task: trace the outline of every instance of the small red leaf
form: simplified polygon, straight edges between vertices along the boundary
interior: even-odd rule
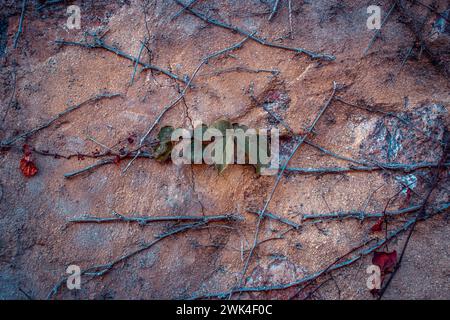
[[[371,289],[370,292],[374,297],[377,297],[379,295],[380,291],[380,289],[373,288],[375,289]]]
[[[372,263],[380,268],[382,275],[391,272],[397,263],[397,253],[395,250],[391,252],[374,252],[374,255],[372,259]]]
[[[22,149],[24,154],[24,156],[31,156],[31,148],[28,146],[30,145],[24,144]]]
[[[406,194],[405,198],[403,202],[403,206],[406,207],[410,205],[412,193],[412,189],[408,188],[407,187]]]
[[[267,102],[271,103],[280,99],[280,95],[281,96],[279,91],[272,91],[267,95],[266,100]]]
[[[37,174],[38,170],[37,168],[31,159],[31,155],[29,154],[28,156],[26,153],[20,161],[20,169],[25,177],[31,177]]]
[[[379,219],[378,220],[371,228],[371,231],[374,232],[381,232],[382,230],[382,225],[384,221],[384,218],[383,217]]]
[[[119,165],[121,160],[121,157],[118,155],[116,155],[113,161],[115,163],[113,164]]]

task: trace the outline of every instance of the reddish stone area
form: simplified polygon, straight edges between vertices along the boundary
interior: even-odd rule
[[[447,210],[430,217],[438,204],[449,203],[448,139],[450,94],[449,72],[450,34],[448,1],[399,1],[374,41],[375,30],[367,29],[367,8],[373,1],[281,1],[273,18],[269,20],[274,1],[197,0],[192,8],[204,16],[237,27],[280,47],[269,46],[248,38],[240,47],[207,61],[192,77],[203,58],[242,41],[246,36],[202,20],[172,0],[121,1],[28,1],[24,11],[21,1],[0,1],[0,299],[174,299],[223,295],[236,286],[264,288],[291,284],[324,270],[320,277],[281,289],[234,293],[233,299],[375,299],[366,283],[374,251],[331,272],[330,268],[351,258],[355,248],[369,248],[418,215],[415,211],[380,219],[334,219],[308,224],[307,215],[355,211],[373,213],[405,209],[427,201],[406,248],[400,266],[382,299],[450,299],[450,237]],[[351,168],[344,172],[328,174],[303,174],[290,171],[282,176],[266,211],[302,226],[297,228],[276,219],[264,218],[258,224],[258,213],[271,195],[277,176],[259,176],[251,166],[229,165],[221,174],[211,165],[176,165],[139,156],[124,172],[132,157],[125,157],[138,148],[149,153],[161,126],[190,128],[197,120],[209,124],[221,118],[253,128],[280,128],[281,162],[287,160],[297,142],[291,135],[310,135],[289,161],[288,168]],[[240,220],[213,222],[175,233],[192,222],[159,221],[146,224],[122,221],[123,217],[206,216],[236,214]],[[81,290],[68,290],[64,277],[70,264],[89,271],[81,276]],[[399,260],[410,228],[379,248],[375,252],[396,252]],[[79,5],[82,29],[67,28],[67,6]],[[391,170],[381,164],[425,162],[435,165],[416,170]],[[185,96],[166,112],[141,146],[140,141],[155,120],[185,89]],[[313,57],[281,48],[286,46],[334,56],[334,60]],[[161,72],[136,66],[132,60],[139,56],[142,63],[154,65],[178,76],[178,80]],[[107,223],[70,223],[86,215],[117,220]],[[67,179],[64,175],[108,159],[109,163]],[[338,88],[328,107],[312,129],[313,121],[332,95],[334,81]],[[393,1],[377,1],[385,18]],[[352,169],[363,164],[378,167],[368,172]],[[82,102],[106,92],[121,94]],[[66,43],[89,41],[90,48]],[[383,273],[384,285],[393,268]],[[81,104],[78,108],[61,115],[67,108]],[[257,232],[257,246],[252,250]]]

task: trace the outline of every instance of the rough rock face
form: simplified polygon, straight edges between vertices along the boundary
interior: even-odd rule
[[[368,156],[372,159],[381,162],[388,160],[388,162],[409,163],[417,159],[424,161],[438,161],[442,156],[442,149],[440,145],[443,140],[446,129],[445,122],[447,111],[443,105],[435,104],[424,104],[426,105],[406,108],[414,110],[411,112],[406,112],[398,113],[396,118],[383,118],[377,121],[365,141],[361,143],[361,156]],[[410,143],[417,140],[418,144]]]
[[[333,62],[248,40],[238,48],[201,66],[183,98],[164,114],[157,126],[189,127],[200,120],[207,124],[224,117],[252,128],[280,128],[282,161],[287,160],[296,142],[288,128],[300,136],[308,132],[319,111],[331,97],[335,80],[339,87],[327,109],[289,163],[289,168],[346,168],[363,163],[435,163],[434,167],[411,171],[373,170],[326,174],[285,174],[266,209],[284,220],[264,218],[257,229],[258,215],[275,184],[275,176],[259,176],[251,166],[231,165],[220,176],[214,168],[203,164],[178,166],[140,156],[123,172],[145,133],[164,108],[178,97],[204,57],[244,40],[246,36],[208,23],[185,11],[173,0],[153,1],[81,1],[81,30],[67,28],[66,2],[48,6],[39,1],[29,1],[16,49],[13,44],[21,14],[21,2],[0,1],[0,106],[0,257],[0,299],[46,298],[72,264],[98,273],[97,277],[82,275],[81,290],[68,290],[64,281],[52,297],[59,299],[79,299],[182,298],[226,292],[237,285],[256,287],[288,284],[325,269],[354,248],[371,239],[384,239],[386,229],[394,231],[414,215],[410,213],[383,220],[383,232],[372,232],[376,220],[337,219],[320,223],[307,223],[306,215],[359,210],[368,213],[398,210],[421,204],[432,187],[426,212],[430,213],[435,203],[449,202],[448,169],[435,165],[445,158],[445,143],[449,127],[448,28],[444,17],[448,17],[447,1],[436,1],[435,11],[403,1],[403,7],[393,11],[378,37],[364,54],[375,32],[366,26],[368,1],[291,1],[282,1],[273,19],[269,20],[273,1],[198,1],[193,9],[281,46],[296,47],[336,56]],[[449,300],[449,226],[444,213],[417,224],[400,268],[384,297],[391,299],[428,298]],[[241,294],[239,298],[275,298],[372,299],[367,283],[366,267],[372,264],[370,253],[352,264],[322,276],[303,290],[301,286]],[[192,216],[199,217],[234,213],[244,220],[213,223],[167,235],[187,222],[134,223],[121,221],[122,217]],[[117,93],[121,96],[90,101],[33,134],[8,146],[3,143],[43,124],[68,108],[105,92]],[[20,169],[24,143],[32,150],[31,159],[39,171],[27,178]],[[73,42],[90,41],[97,36],[112,49],[61,44],[54,40]],[[109,223],[68,223],[85,215],[117,219]],[[406,235],[402,233],[379,251],[401,251]],[[69,179],[63,175],[107,159],[109,163]],[[141,62],[163,68],[166,73],[134,66],[133,57],[140,56]],[[243,276],[242,272],[258,229],[258,242]],[[155,129],[145,141],[142,150],[148,151],[157,138]],[[383,17],[391,6],[389,1],[380,1]],[[440,179],[436,187],[433,182],[437,173]],[[164,237],[151,246],[158,235]]]

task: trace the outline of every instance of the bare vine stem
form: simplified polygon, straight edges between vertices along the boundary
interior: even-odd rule
[[[113,98],[122,95],[119,93],[102,93],[94,96],[78,104],[68,108],[62,112],[57,114],[52,118],[43,124],[36,127],[26,132],[11,138],[5,141],[0,142],[0,147],[6,147],[11,145],[18,141],[18,140],[27,138],[32,135],[39,131],[48,127],[58,120],[62,117],[73,111],[78,109],[84,105],[90,103],[95,102],[101,99],[106,98]]]
[[[276,15],[278,8],[280,0],[275,0],[274,4],[268,19],[269,21],[272,20],[275,15]]]
[[[190,299],[221,298],[225,298],[236,293],[249,292],[262,292],[282,290],[301,285],[311,282],[322,276],[352,264],[355,262],[377,250],[412,227],[415,222],[420,220],[424,220],[441,213],[445,211],[441,211],[418,220],[417,217],[411,218],[400,227],[388,233],[386,237],[378,241],[373,245],[367,248],[359,250],[359,249],[364,247],[374,239],[369,240],[364,242],[363,245],[356,247],[358,250],[353,249],[349,252],[360,251],[348,259],[341,262],[341,258],[336,259],[332,264],[314,273],[287,283],[267,286],[245,287],[234,288],[228,291],[195,296],[191,297]],[[348,253],[343,256],[344,257],[348,256]]]
[[[243,220],[243,217],[233,214],[220,215],[198,216],[187,215],[177,216],[127,216],[120,214],[116,212],[112,212],[113,217],[100,217],[88,215],[68,220],[71,223],[101,223],[124,222],[133,222],[143,226],[152,223],[157,222],[178,221],[176,222],[185,221],[209,222],[216,221],[234,221]]]
[[[94,35],[90,35],[93,39],[92,44],[86,41],[82,42],[78,42],[61,40],[56,40],[55,43],[63,45],[77,46],[86,48],[91,49],[98,48],[102,48],[108,51],[112,52],[121,57],[122,57],[142,66],[145,69],[150,69],[164,74],[171,78],[184,83],[187,83],[183,78],[167,70],[152,64],[145,63],[138,58],[128,54],[117,48],[104,42],[105,41],[101,38]]]
[[[449,141],[449,137],[445,135],[442,150],[442,154],[441,158],[439,162],[440,165],[436,168],[433,177],[433,182],[418,211],[415,217],[414,221],[405,241],[398,261],[395,266],[393,271],[386,283],[381,289],[379,293],[379,299],[381,299],[401,266],[402,261],[408,245],[412,235],[415,229],[417,222],[424,219],[426,215],[426,209],[428,205],[431,195],[438,185],[441,177],[441,172],[443,168],[442,164],[444,163],[448,156],[450,149]],[[446,207],[437,212],[441,212],[449,208],[448,203]]]
[[[13,46],[15,48],[17,48],[18,41],[21,34],[23,30],[23,23],[25,15],[26,10],[27,0],[23,0],[22,4],[21,15],[20,17],[18,29],[14,37]]]
[[[338,174],[357,171],[374,171],[385,170],[400,171],[408,173],[419,169],[430,168],[434,168],[439,166],[439,163],[434,163],[425,162],[421,163],[404,164],[398,163],[381,163],[377,166],[359,166],[339,167],[317,168],[312,168],[290,167],[286,168],[286,171],[290,173],[307,174]],[[446,163],[442,165],[449,168],[450,163]]]
[[[381,34],[381,28],[380,29],[377,29],[370,41],[367,47],[364,51],[363,55],[365,56],[368,52],[372,46]],[[381,24],[381,27],[382,27],[385,25],[396,6],[396,5],[395,1],[394,4],[393,4],[384,18]]]
[[[265,212],[264,217],[272,219],[298,229],[306,224],[305,222],[312,222],[314,223],[347,219],[357,219],[362,221],[368,219],[378,219],[384,216],[396,216],[416,212],[422,208],[422,205],[414,205],[408,207],[396,210],[369,213],[365,211],[341,211],[322,213],[314,214],[316,213],[305,213],[301,214],[301,223],[297,223],[293,221],[271,212]],[[443,202],[435,205],[434,210],[440,212],[450,208],[450,202]],[[260,211],[249,211],[251,213],[259,215]]]
[[[147,38],[145,36],[142,42],[141,40],[141,45],[139,50],[137,58],[134,63],[134,66],[132,75],[130,83],[130,85],[133,85],[135,76],[137,69],[138,65],[139,65],[138,61],[140,61],[142,52],[144,48],[145,47],[147,42]]]
[[[329,54],[321,53],[317,53],[303,48],[295,47],[291,47],[267,41],[261,38],[256,36],[252,33],[235,26],[226,23],[213,18],[209,18],[203,13],[187,6],[180,0],[174,0],[175,2],[184,7],[186,11],[206,22],[213,25],[239,33],[248,37],[254,41],[262,45],[275,48],[282,49],[295,52],[300,54],[304,54],[308,56],[313,59],[320,59],[330,61],[335,60],[335,56]]]
[[[189,79],[186,85],[176,99],[166,106],[163,109],[155,120],[145,133],[141,138],[139,142],[139,147],[138,151],[136,155],[127,165],[122,172],[125,173],[129,169],[134,160],[138,158],[141,152],[141,149],[144,143],[147,138],[157,125],[160,121],[166,112],[176,105],[178,102],[183,100],[185,95],[187,91],[190,87],[191,83],[203,65],[208,63],[212,59],[229,52],[241,48],[244,43],[249,39],[248,35],[247,37],[235,44],[231,46],[213,53],[202,59],[201,61],[194,71],[192,75]]]
[[[260,211],[256,226],[253,244],[251,249],[248,255],[241,273],[237,288],[238,287],[241,287],[243,279],[248,269],[248,267],[254,251],[258,243],[258,238],[260,226],[263,217],[274,195],[278,185],[282,178],[289,162],[296,152],[304,142],[307,137],[313,130],[315,126],[321,117],[329,107],[336,93],[337,89],[337,83],[333,81],[333,90],[331,95],[319,112],[313,121],[311,125],[303,136],[298,138],[297,142],[278,174],[276,180],[272,189],[261,211]],[[230,296],[231,299],[231,293]]]
[[[93,278],[103,276],[109,272],[117,265],[140,253],[149,249],[159,242],[169,237],[189,230],[198,229],[205,226],[210,222],[229,221],[229,217],[221,217],[224,219],[220,220],[219,219],[207,221],[207,220],[198,221],[193,223],[185,224],[161,234],[155,236],[154,240],[143,245],[139,248],[136,249],[117,258],[112,261],[105,264],[96,265],[82,270],[80,275],[90,276]],[[64,284],[67,280],[67,277],[63,277],[58,281],[47,295],[47,299],[50,299],[54,296],[60,291]]]

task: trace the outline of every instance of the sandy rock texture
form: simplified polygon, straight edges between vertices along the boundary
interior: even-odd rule
[[[244,220],[215,223],[171,236],[117,264],[100,277],[82,276],[81,290],[68,290],[64,283],[52,297],[58,299],[177,299],[226,292],[241,282],[242,286],[255,287],[286,284],[319,271],[371,238],[384,239],[386,233],[370,231],[376,220],[343,219],[301,226],[298,230],[273,219],[262,219],[258,234],[259,243],[242,278],[242,271],[254,240],[258,216],[251,212],[260,210],[269,196],[277,176],[259,176],[251,166],[231,165],[220,176],[211,165],[175,165],[138,157],[125,173],[121,172],[131,159],[123,159],[67,180],[63,174],[84,168],[100,159],[76,154],[97,155],[110,149],[123,155],[139,147],[139,140],[163,109],[177,97],[203,58],[243,40],[245,36],[206,22],[189,13],[173,0],[133,1],[67,1],[47,6],[44,1],[28,1],[16,49],[13,40],[20,24],[21,1],[0,1],[0,114],[2,142],[41,125],[65,109],[104,92],[122,94],[87,103],[34,134],[2,148],[0,155],[0,299],[45,299],[71,264],[85,268],[107,264],[153,241],[157,235],[172,231],[184,223],[162,222],[143,226],[136,223],[68,223],[72,219],[84,216],[113,217],[113,211],[129,217],[237,214]],[[252,128],[280,128],[281,161],[286,161],[295,143],[283,125],[266,111],[277,114],[297,134],[305,134],[319,111],[332,94],[334,81],[339,89],[324,115],[320,118],[307,140],[342,156],[372,163],[445,163],[450,101],[448,1],[424,1],[437,11],[401,0],[409,15],[395,8],[365,55],[375,31],[367,29],[367,8],[374,1],[281,1],[275,15],[269,20],[274,1],[200,0],[192,7],[207,16],[240,28],[270,42],[336,56],[334,60],[312,59],[308,55],[263,45],[249,38],[240,48],[216,58],[201,67],[185,95],[162,119],[146,141],[153,141],[161,125],[189,128],[197,121],[209,123],[224,117]],[[422,203],[432,187],[426,212],[436,203],[449,202],[448,169],[439,167],[408,172],[387,170],[353,171],[337,174],[284,174],[266,211],[300,224],[305,214],[360,210],[370,213],[404,208]],[[450,234],[446,212],[416,224],[400,268],[382,298],[389,299],[450,299]],[[302,291],[301,285],[279,290],[235,294],[232,298],[283,299],[374,299],[366,285],[371,254],[350,265],[323,276]],[[289,167],[319,168],[357,165],[325,154],[305,142],[290,160]],[[162,73],[138,67],[131,83],[135,63],[107,50],[59,44],[54,41],[92,41],[94,34],[107,44],[141,60],[179,75],[178,81]],[[34,177],[25,177],[19,168],[24,143],[34,148],[32,158],[39,171]],[[67,29],[67,5],[76,4],[81,8],[81,29]],[[404,232],[379,250],[401,252],[408,232]],[[387,221],[388,233],[415,215],[411,212]],[[378,1],[384,18],[394,1]],[[436,174],[440,177],[437,186],[432,185]]]

